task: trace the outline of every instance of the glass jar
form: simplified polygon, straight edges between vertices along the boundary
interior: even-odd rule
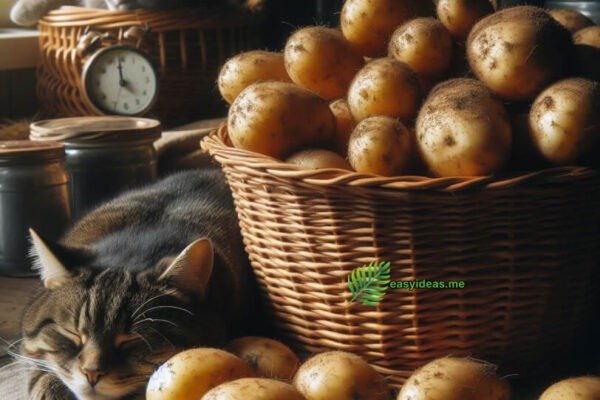
[[[36,122],[31,125],[31,139],[59,141],[65,145],[67,168],[71,177],[71,192],[74,217],[77,219],[101,203],[116,196],[122,192],[151,182],[157,179],[157,155],[153,144],[161,135],[160,123],[155,120],[131,117],[77,117]]]
[[[2,141],[0,145],[0,274],[11,276],[28,276],[34,274],[28,254],[30,245],[28,229],[32,228],[44,237],[53,240],[58,240],[70,223],[71,213],[69,190],[69,178],[65,165],[64,145],[57,143],[45,143],[29,141]]]

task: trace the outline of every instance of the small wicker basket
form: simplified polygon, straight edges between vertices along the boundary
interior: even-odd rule
[[[600,173],[581,167],[556,168],[505,179],[489,177],[440,178],[412,177],[386,178],[338,170],[307,171],[258,154],[230,147],[224,126],[201,143],[222,166],[234,196],[247,251],[278,330],[299,350],[313,352],[336,349],[357,353],[370,361],[398,387],[413,370],[428,361],[448,354],[479,357],[499,364],[505,371],[527,376],[553,368],[549,358],[563,360],[582,336],[590,318],[600,259]],[[392,261],[392,280],[466,281],[463,290],[388,290],[384,299],[376,308],[350,302],[347,278],[352,269],[375,260]]]
[[[137,41],[127,42],[125,32],[132,27],[150,28],[150,32],[144,39],[144,49],[159,71],[161,92],[152,113],[168,127],[219,114],[224,110],[224,104],[220,99],[215,84],[219,68],[226,59],[239,52],[260,47],[259,38],[260,14],[229,10],[183,9],[164,11],[113,11],[72,7],[63,7],[48,14],[39,22],[41,58],[41,64],[38,71],[38,94],[42,108],[42,115],[48,118],[95,115],[99,113],[86,99],[81,89],[82,68],[84,61],[77,48],[81,36],[89,29],[111,35],[122,43],[135,45]]]

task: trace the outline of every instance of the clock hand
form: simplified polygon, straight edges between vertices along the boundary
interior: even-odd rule
[[[122,88],[123,87],[127,86],[128,82],[124,79],[123,74],[121,60],[122,59],[118,58],[118,62],[119,80],[119,84]]]

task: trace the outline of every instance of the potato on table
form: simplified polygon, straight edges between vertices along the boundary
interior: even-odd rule
[[[332,100],[345,96],[351,81],[364,64],[364,58],[355,51],[338,30],[324,27],[308,27],[297,31],[289,37],[284,50],[285,66],[290,77],[298,85],[315,92],[325,99]]]
[[[407,173],[412,163],[413,140],[410,131],[399,121],[389,117],[376,116],[368,118],[360,122],[351,135],[348,150],[348,158],[353,168],[358,172],[375,174],[385,176],[394,176],[403,175]]]
[[[225,382],[245,377],[250,377],[254,375],[245,362],[234,355],[218,349],[208,348],[197,348],[178,353],[158,368],[151,377],[146,390],[146,400],[168,400],[199,399],[212,388]]]
[[[297,391],[292,385],[282,382],[274,380],[261,378],[244,378],[225,383],[212,389],[200,399],[203,400],[305,400],[304,396]]]
[[[272,339],[260,337],[244,337],[233,340],[228,344],[227,349],[245,361],[254,372],[260,377],[276,379],[288,381],[292,379],[298,368],[300,363],[299,359],[289,347],[282,343]]]
[[[500,170],[509,159],[512,139],[510,120],[502,102],[498,99],[479,81],[464,78],[445,81],[434,88],[419,113],[416,125],[416,138],[420,153],[424,162],[436,176],[480,176],[492,174]]]
[[[542,156],[547,160],[559,166],[576,162],[583,156],[591,152],[600,141],[600,83],[582,78],[570,78],[553,84],[541,93],[532,105],[529,117],[529,125],[533,143]]]
[[[335,117],[337,129],[334,139],[334,148],[340,155],[345,156],[347,155],[347,150],[349,138],[356,125],[356,122],[350,110],[347,100],[343,98],[330,103],[330,108]]]
[[[328,102],[314,93],[290,83],[278,82],[260,82],[252,85],[245,89],[236,99],[230,108],[228,119],[228,131],[230,139],[235,147],[256,152],[277,158],[283,159],[299,149],[309,147],[318,147],[331,144],[336,131],[336,121],[329,107]]]
[[[218,89],[223,97],[230,105],[235,99],[245,88],[254,83],[264,81],[278,81],[291,82],[284,65],[284,58],[282,53],[255,50],[239,54],[229,59],[222,67],[218,79]]]
[[[477,22],[486,16],[494,12],[494,8],[489,0],[439,0],[437,4],[437,13],[438,17],[441,22],[455,39],[462,42],[466,39],[472,28]]]
[[[389,40],[395,29],[405,22],[418,17],[434,15],[434,3],[430,0],[347,0],[342,8],[340,24],[343,33],[346,38],[361,55],[368,57],[380,57],[386,54]]]
[[[583,377],[569,378],[554,384],[544,391],[539,400],[600,400],[600,377],[590,376],[585,376]]]
[[[389,44],[389,55],[397,60],[405,63],[414,71],[419,75],[427,77],[441,77],[448,69],[452,61],[453,49],[453,42],[449,33],[439,20],[430,17],[428,18],[420,18],[414,19],[400,26],[393,34]]]
[[[496,373],[496,369],[494,365],[471,359],[446,357],[434,360],[416,371],[404,384],[396,400],[510,400],[510,388],[507,382],[500,379]]]
[[[570,32],[556,21],[544,9],[528,6],[519,6],[502,10],[483,19],[476,24],[469,35],[467,43],[467,57],[473,73],[492,90],[506,100],[519,101],[533,100],[546,86],[565,75],[574,56],[574,47]]]
[[[384,378],[371,366],[359,356],[344,352],[334,351],[319,354],[311,358],[300,367],[294,379],[294,385],[304,396],[308,400],[387,400],[391,398],[388,386]]]
[[[551,16],[572,33],[574,33],[586,27],[594,25],[594,22],[590,19],[576,10],[563,8],[556,9],[552,9],[548,11]]]
[[[350,87],[348,95],[348,103],[352,114],[357,122],[371,116],[387,116],[405,121],[412,119],[416,114],[421,103],[422,94],[416,73],[404,63],[388,57],[375,60],[370,62],[357,74]]]

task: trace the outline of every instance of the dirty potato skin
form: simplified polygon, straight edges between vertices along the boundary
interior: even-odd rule
[[[371,61],[355,76],[348,93],[348,103],[352,114],[357,122],[372,116],[388,116],[406,121],[412,119],[416,114],[421,103],[422,91],[416,73],[410,69],[407,65],[392,58],[387,57]]]
[[[438,17],[441,22],[455,39],[459,41],[464,41],[467,37],[473,26],[480,20],[486,16],[494,12],[494,8],[489,0],[439,0],[437,7],[437,13]]]
[[[290,36],[286,44],[284,52],[285,66],[290,77],[298,85],[314,92],[326,99],[331,100],[344,96],[352,79],[365,63],[363,57],[355,51],[338,30],[324,27],[309,27],[298,30]]]
[[[334,150],[344,157],[347,155],[347,150],[349,138],[356,125],[356,122],[350,110],[347,100],[343,98],[330,103],[330,108],[336,120],[336,124],[337,128],[334,140]]]
[[[421,157],[430,170],[437,176],[480,176],[492,174],[500,170],[509,159],[512,139],[510,119],[502,103],[481,83],[475,80],[462,78],[447,81],[435,87],[420,111],[416,125],[416,139]]]
[[[568,30],[572,33],[574,33],[586,27],[594,25],[594,22],[579,12],[575,10],[571,9],[559,8],[561,9],[552,9],[548,11],[551,16]]]
[[[529,129],[533,143],[541,155],[547,160],[557,165],[564,165],[576,162],[583,156],[592,151],[600,141],[600,83],[582,78],[571,78],[557,82],[543,91],[533,104],[529,116]]]
[[[222,350],[211,348],[196,348],[179,353],[158,368],[151,377],[146,390],[146,400],[199,399],[212,388],[225,382],[241,378],[255,376],[244,361],[233,355]]]
[[[554,384],[544,391],[539,400],[600,400],[600,377],[590,376],[585,376],[583,377],[570,378],[561,381]]]
[[[257,376],[266,378],[290,381],[296,372],[300,364],[299,359],[291,349],[282,343],[272,339],[261,337],[243,337],[231,341],[227,346],[227,350],[236,355],[247,363]]]
[[[398,395],[397,400],[510,400],[510,388],[506,381],[501,380],[496,373],[496,366],[470,359],[445,357],[432,361],[416,371],[407,381]]]
[[[348,158],[352,166],[357,172],[373,174],[384,176],[396,176],[406,174],[411,164],[413,145],[412,136],[407,128],[399,121],[390,117],[374,116],[360,122],[351,135],[348,150]]]
[[[342,8],[340,21],[342,32],[346,38],[361,55],[368,57],[380,57],[386,55],[388,42],[394,30],[405,22],[418,17],[434,15],[434,3],[430,0],[347,0]]]
[[[580,30],[573,35],[575,44],[592,46],[600,49],[600,26],[592,26]]]
[[[332,151],[323,149],[307,149],[299,152],[295,153],[286,160],[286,162],[296,165],[304,169],[314,170],[331,168],[347,170],[351,171],[352,168],[345,159],[338,154]]]
[[[434,18],[417,18],[404,24],[396,30],[393,34],[389,44],[389,56],[394,58],[399,61],[405,63],[420,76],[431,77],[441,77],[448,69],[452,60],[453,50],[453,42],[451,36],[442,23]]]
[[[570,32],[561,25],[540,7],[520,6],[501,10],[479,21],[473,28],[468,37],[467,46],[467,57],[472,70],[478,79],[485,83],[490,89],[506,100],[519,101],[531,101],[549,84],[565,75],[574,54],[574,46]]]
[[[251,85],[242,92],[230,107],[228,119],[228,132],[232,143],[235,147],[282,159],[301,148],[313,146],[329,145],[336,130],[335,118],[330,110],[328,102],[314,93],[290,83],[278,82],[262,82]]]
[[[292,385],[282,382],[274,380],[261,378],[243,378],[237,380],[225,383],[211,390],[203,396],[201,400],[306,400]]]
[[[335,351],[318,354],[311,358],[301,366],[294,380],[294,385],[298,390],[308,400],[391,400],[390,391],[384,378],[371,366],[364,360],[358,356],[350,353]]]
[[[264,51],[257,50],[241,53],[229,59],[222,67],[218,79],[218,89],[223,97],[230,105],[235,99],[245,88],[254,83],[264,81],[275,81],[292,82],[285,68],[283,54],[274,52]]]

